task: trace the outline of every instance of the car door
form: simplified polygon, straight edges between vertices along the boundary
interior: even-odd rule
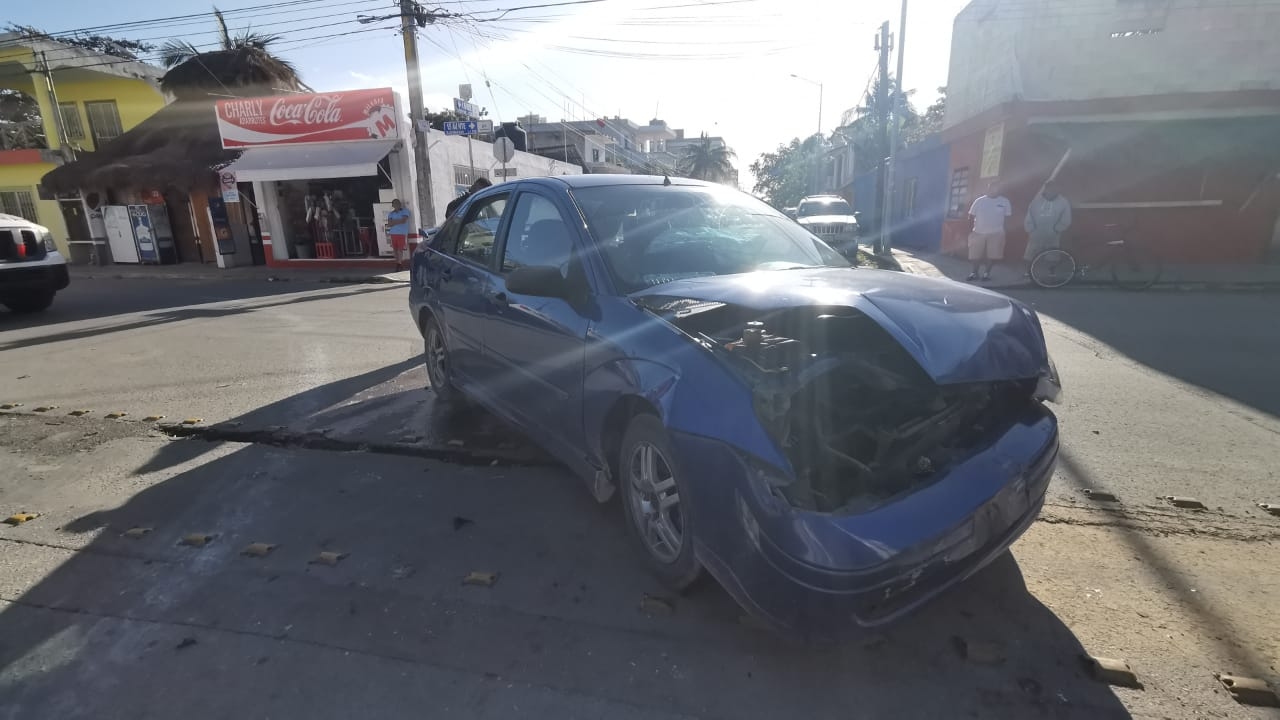
[[[498,268],[489,291],[490,312],[485,329],[485,349],[495,373],[491,383],[510,407],[550,448],[581,459],[583,427],[582,396],[586,338],[590,321],[583,313],[591,300],[586,292],[577,300],[515,294],[507,289],[505,279],[510,272],[521,266],[549,266],[559,268],[563,277],[585,278],[574,257],[583,239],[576,224],[567,219],[573,217],[551,192],[537,188],[524,190],[515,197],[502,237]]]
[[[509,199],[509,193],[501,193],[476,199],[469,207],[454,232],[440,240],[441,266],[434,278],[440,311],[443,316],[453,372],[458,382],[484,384],[486,373],[483,354],[484,322],[489,311],[488,292],[497,246],[496,240]]]

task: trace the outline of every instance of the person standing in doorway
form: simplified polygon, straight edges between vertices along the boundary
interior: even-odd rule
[[[1027,276],[1030,277],[1031,263],[1037,255],[1046,250],[1059,248],[1062,234],[1070,227],[1072,220],[1071,203],[1059,192],[1056,184],[1052,179],[1045,182],[1040,194],[1033,199],[1028,209],[1024,222],[1024,227],[1029,236],[1027,248],[1024,254]]]
[[[968,255],[972,265],[968,281],[979,280],[979,272],[984,259],[987,265],[980,278],[985,281],[990,280],[991,270],[995,263],[1003,258],[1005,242],[1005,220],[1013,214],[1009,200],[1002,195],[998,181],[992,180],[985,194],[977,198],[972,205],[969,214],[973,221],[973,229],[968,239]]]
[[[407,245],[411,214],[409,210],[403,207],[400,199],[392,199],[392,210],[387,214],[386,229],[390,238],[396,261],[396,271],[402,270],[402,264],[407,262]]]

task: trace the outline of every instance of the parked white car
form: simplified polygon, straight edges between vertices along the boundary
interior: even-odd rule
[[[0,213],[0,303],[16,313],[32,313],[44,311],[50,306],[56,293],[69,285],[69,276],[66,258],[57,251],[49,229],[20,217]]]
[[[836,195],[817,195],[803,198],[796,209],[796,220],[803,227],[846,255],[856,253],[858,241],[858,221],[855,212],[846,200]]]

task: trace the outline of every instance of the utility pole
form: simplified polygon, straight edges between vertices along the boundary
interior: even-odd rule
[[[896,159],[900,129],[903,120],[902,111],[905,100],[902,81],[906,33],[907,7],[907,0],[901,0],[901,15],[896,45],[897,57],[897,67],[894,79],[895,84],[894,99],[892,103],[892,122],[890,126],[889,152],[886,164],[885,180],[887,189],[884,195],[882,210],[882,216],[886,222],[882,223],[882,228],[888,228],[888,222],[893,216],[893,189],[895,185]],[[890,252],[892,241],[891,233],[886,230],[881,235],[882,253]]]
[[[75,159],[73,149],[70,144],[69,137],[61,112],[52,73],[47,61],[47,57],[44,51],[40,51],[37,66],[45,84],[54,119],[54,125],[58,135],[58,150],[65,162],[70,162]]]
[[[416,190],[420,227],[427,228],[436,226],[435,209],[433,204],[429,150],[416,39],[416,28],[434,21],[435,17],[424,11],[414,0],[400,0],[399,5],[407,75],[414,155],[417,178]]]
[[[875,49],[879,51],[879,80],[876,90],[876,110],[878,134],[877,148],[882,151],[889,151],[888,120],[889,88],[888,61],[892,41],[889,31],[889,22],[885,21],[881,26],[877,39]],[[881,216],[879,220],[879,234],[874,249],[877,254],[885,252],[887,240],[889,218],[884,215],[883,210],[888,192],[886,184],[887,156],[877,158],[878,174],[876,196],[877,207],[881,208]]]

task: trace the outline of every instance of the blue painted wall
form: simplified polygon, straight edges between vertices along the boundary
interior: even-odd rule
[[[895,187],[892,235],[892,245],[934,252],[940,250],[949,186],[948,178],[950,159],[950,145],[941,143],[936,135],[931,137],[907,149],[899,158],[895,171]],[[913,209],[906,207],[907,187],[913,179],[915,183],[915,200]],[[874,174],[869,185],[871,195],[868,204],[874,204]]]

